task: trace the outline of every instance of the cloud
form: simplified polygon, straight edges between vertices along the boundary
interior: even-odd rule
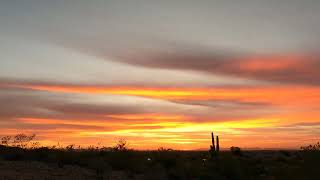
[[[232,49],[217,47],[212,47],[179,41],[172,41],[156,38],[147,38],[142,36],[141,39],[130,38],[125,40],[104,39],[98,40],[93,37],[80,37],[77,39],[67,39],[54,42],[60,45],[85,53],[96,56],[105,60],[119,62],[141,67],[170,70],[177,70],[189,72],[199,72],[214,76],[240,78],[251,80],[291,84],[316,85],[320,85],[320,73],[318,70],[320,67],[320,55],[318,51],[312,50],[308,50],[281,52],[274,53],[270,52],[266,53],[249,52],[238,49]]]
[[[316,106],[319,100],[314,98],[313,94],[319,92],[316,87],[298,88],[292,91],[292,87],[265,88],[259,87],[254,88],[232,87],[219,89],[200,89],[200,95],[210,95],[211,101],[206,97],[199,96],[199,89],[179,89],[161,88],[151,92],[161,91],[163,96],[150,96],[150,92],[144,91],[144,87],[137,92],[147,93],[148,97],[143,94],[132,94],[130,90],[139,88],[135,87],[115,89],[125,93],[109,95],[107,89],[116,87],[95,87],[84,85],[60,85],[56,82],[50,87],[50,83],[40,84],[42,88],[33,88],[38,87],[35,81],[30,88],[27,83],[20,82],[21,84],[16,83],[15,86],[4,86],[0,91],[0,97],[1,113],[0,121],[2,134],[13,134],[19,132],[37,133],[44,142],[48,141],[52,144],[58,141],[65,143],[91,144],[99,138],[110,145],[117,137],[125,137],[131,142],[138,143],[132,147],[140,148],[141,144],[149,142],[150,146],[143,147],[155,148],[159,143],[181,148],[191,146],[181,146],[184,144],[194,144],[198,148],[206,146],[209,132],[213,130],[224,138],[223,146],[232,146],[235,141],[246,147],[254,147],[259,139],[265,140],[258,146],[269,147],[274,147],[283,142],[291,142],[285,145],[292,148],[295,142],[303,143],[305,139],[317,134],[318,127],[317,118],[320,114],[316,110],[312,116],[309,107]],[[274,101],[287,108],[284,109],[297,108],[297,112],[291,117],[282,112],[282,114],[278,113]],[[177,92],[182,93],[181,99],[176,99]],[[102,88],[91,93],[90,88]],[[265,135],[264,131],[268,131],[269,139],[265,139]],[[295,132],[299,133],[298,139],[293,139]],[[272,142],[270,139],[280,137],[282,138]],[[313,117],[314,123],[308,118],[308,114]],[[303,123],[306,118],[308,123]],[[54,91],[59,87],[60,91]],[[190,95],[191,99],[184,95]],[[285,134],[290,132],[290,136]]]
[[[92,85],[70,84],[58,84],[54,83],[52,84],[48,83],[44,84],[30,83],[32,84],[24,83],[14,83],[10,84],[7,84],[7,87],[19,88],[29,90],[62,93],[89,94],[101,94],[123,96],[141,97],[153,99],[168,100],[174,102],[180,102],[188,101],[190,105],[197,101],[202,101],[202,105],[207,104],[210,106],[209,100],[217,102],[216,103],[229,101],[234,104],[251,105],[265,104],[280,105],[300,104],[318,102],[320,99],[315,96],[310,95],[317,95],[320,90],[318,86],[270,86],[242,86],[208,87],[204,88],[172,87],[124,86],[114,86]]]
[[[106,115],[149,114],[153,114],[157,117],[159,114],[182,115],[189,117],[186,121],[220,121],[259,117],[264,114],[275,111],[273,106],[274,102],[270,102],[266,99],[264,94],[258,93],[259,89],[253,89],[241,87],[217,88],[183,88],[124,86],[107,86],[72,84],[64,84],[45,82],[40,82],[6,81],[2,86],[3,91],[0,91],[0,100],[2,95],[3,100],[12,102],[13,104],[4,109],[2,114],[7,114],[13,118],[26,117],[48,118],[71,119],[85,120],[88,119],[106,119]],[[252,91],[252,96],[247,96],[247,91]],[[154,117],[149,117],[149,120],[154,120]],[[11,94],[7,92],[16,92]],[[238,92],[234,92],[235,88]],[[112,120],[112,117],[107,120]]]
[[[248,119],[253,119],[265,117],[272,117],[277,114],[281,114],[285,117],[292,117],[287,112],[288,110],[301,113],[298,117],[306,117],[306,112],[311,113],[312,110],[319,108],[317,104],[320,100],[316,95],[320,93],[320,89],[314,86],[281,86],[277,87],[269,86],[260,87],[252,86],[247,87],[241,86],[197,88],[183,88],[135,86],[110,86],[96,85],[74,84],[64,84],[45,82],[7,82],[2,88],[13,88],[20,92],[22,98],[30,92],[37,94],[42,94],[39,99],[45,98],[49,101],[37,105],[37,98],[33,97],[26,101],[32,102],[30,107],[21,106],[22,110],[18,109],[19,105],[13,105],[10,112],[16,116],[13,117],[27,117],[63,119],[75,119],[80,121],[91,119],[98,119],[115,122],[120,121],[126,121],[126,115],[140,115],[141,119],[131,120],[130,123],[139,123],[143,121],[153,122],[157,122],[157,117],[164,115],[182,115],[185,117],[178,121],[191,122],[215,122]],[[12,102],[17,101],[18,97],[12,97]],[[23,112],[35,112],[32,114],[23,114]],[[117,114],[121,118],[114,118]],[[167,121],[171,121],[171,119],[163,118]],[[152,116],[144,116],[147,114],[152,114]],[[22,104],[18,100],[17,104]],[[41,108],[42,113],[38,113]],[[319,115],[314,114],[315,118]]]
[[[54,93],[28,90],[23,89],[17,90],[16,89],[6,90],[0,89],[0,121],[8,121],[17,118],[29,117],[46,118],[50,118],[75,119],[80,120],[89,119],[102,118],[106,115],[121,114],[129,114],[142,113],[146,111],[141,107],[136,106],[132,105],[127,105],[119,103],[106,102],[106,103],[97,102],[93,102],[87,101],[88,97],[84,96],[75,95],[67,94],[58,94]]]
[[[301,52],[301,54],[297,53],[269,54],[241,53],[235,53],[234,51],[220,50],[194,46],[189,47],[184,45],[175,45],[153,49],[127,47],[122,49],[122,51],[114,51],[106,54],[106,56],[114,56],[115,60],[133,65],[155,68],[181,70],[196,71],[210,74],[244,78],[248,79],[293,84],[318,85],[320,84],[320,73],[318,69],[320,68],[320,57],[318,53],[307,53]]]

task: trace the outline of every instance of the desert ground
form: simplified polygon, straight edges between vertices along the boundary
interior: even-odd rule
[[[64,149],[56,149],[45,147],[30,149],[25,149],[17,147],[12,147],[0,146],[0,179],[97,179],[143,180],[148,179],[160,180],[179,179],[183,180],[212,179],[230,180],[245,179],[259,179],[263,180],[268,179],[318,179],[320,174],[319,170],[320,152],[316,150],[307,150],[291,151],[287,150],[271,151],[221,151],[217,153],[212,153],[209,151],[177,151],[169,149],[162,149],[151,151],[138,151],[127,149],[114,149],[110,148],[100,149],[78,149],[74,148]]]

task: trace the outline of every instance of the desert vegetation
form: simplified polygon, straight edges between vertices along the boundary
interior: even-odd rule
[[[46,172],[49,176],[51,172],[66,171],[66,179],[74,178],[79,179],[108,179],[157,179],[161,180],[172,179],[184,180],[193,179],[219,179],[223,180],[254,179],[317,179],[319,176],[318,165],[320,161],[320,152],[319,143],[301,148],[299,151],[245,151],[235,146],[230,148],[230,151],[222,151],[218,152],[213,137],[213,143],[210,147],[209,151],[182,151],[161,147],[157,150],[149,151],[139,151],[130,149],[129,144],[125,139],[120,139],[114,147],[105,147],[91,146],[86,148],[74,145],[70,145],[65,147],[59,146],[44,147],[35,141],[35,135],[30,135],[20,134],[15,136],[5,136],[1,138],[0,155],[0,177],[14,168],[18,169],[16,173],[23,174],[24,170],[31,167],[34,168],[34,179],[41,179],[38,175],[39,168],[45,165],[47,169]],[[47,178],[55,179],[44,175],[43,179]],[[4,168],[11,164],[10,168]],[[63,179],[61,176],[56,179]],[[41,166],[36,164],[41,162]],[[81,174],[86,172],[86,176]]]

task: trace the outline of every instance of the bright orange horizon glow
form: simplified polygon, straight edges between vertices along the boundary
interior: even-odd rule
[[[212,129],[216,129],[215,133],[228,137],[229,136],[241,137],[243,133],[242,129],[259,128],[270,128],[280,123],[277,119],[269,120],[262,119],[252,120],[245,120],[225,122],[205,122],[201,123],[183,122],[182,118],[180,122],[158,122],[159,119],[155,118],[156,123],[151,120],[151,123],[141,122],[133,125],[125,122],[119,123],[108,122],[107,120],[95,121],[91,121],[89,120],[82,122],[70,120],[52,119],[19,118],[19,121],[23,123],[34,124],[41,124],[45,125],[49,124],[62,125],[88,125],[97,127],[92,129],[84,131],[80,128],[72,133],[65,133],[66,129],[57,129],[55,135],[59,137],[61,130],[62,132],[63,139],[71,139],[75,142],[82,142],[79,144],[85,146],[90,144],[92,138],[107,136],[112,138],[101,143],[101,145],[113,145],[119,137],[125,137],[131,144],[131,141],[138,145],[131,146],[136,149],[155,149],[161,146],[169,146],[172,148],[176,148],[188,150],[193,149],[201,149],[206,147],[210,141],[210,133]],[[40,133],[48,138],[44,142],[45,145],[56,145],[57,142],[51,143],[55,140],[50,140],[51,133]],[[69,145],[65,141],[59,144],[62,145]],[[142,148],[141,143],[146,142],[151,144],[145,144]],[[187,144],[192,145],[193,148],[188,148]],[[89,138],[88,141],[83,141],[83,138]],[[150,129],[140,127],[156,127]],[[228,144],[229,139],[224,143]],[[141,118],[145,118],[142,114]],[[175,144],[179,144],[176,147]]]
[[[109,146],[113,145],[120,138],[124,138],[128,140],[132,148],[139,149],[156,149],[161,146],[184,150],[197,149],[204,149],[208,147],[210,143],[210,132],[212,131],[221,137],[221,144],[223,149],[235,145],[248,148],[255,148],[259,147],[270,148],[284,147],[291,148],[298,148],[305,143],[312,142],[316,139],[309,136],[314,131],[309,124],[305,125],[307,119],[307,123],[319,123],[320,112],[316,110],[320,101],[320,88],[313,86],[291,86],[269,87],[246,87],[229,88],[225,87],[217,88],[167,88],[163,87],[151,88],[129,87],[62,86],[50,85],[13,85],[16,87],[40,91],[63,93],[96,94],[107,94],[114,95],[135,96],[153,99],[158,99],[170,102],[186,103],[196,101],[203,102],[212,100],[233,101],[247,103],[264,103],[284,110],[255,118],[219,119],[212,120],[215,114],[204,116],[202,121],[198,121],[199,117],[177,113],[148,113],[126,114],[107,114],[98,119],[77,120],[69,119],[44,118],[22,117],[17,119],[17,122],[27,125],[40,126],[51,126],[55,129],[45,131],[34,128],[35,133],[40,133],[40,141],[47,145],[53,145],[58,142],[62,145],[77,144],[84,146],[90,145],[98,140],[100,145]],[[286,131],[292,129],[296,133],[286,134]],[[12,133],[16,131],[7,129],[2,131]]]

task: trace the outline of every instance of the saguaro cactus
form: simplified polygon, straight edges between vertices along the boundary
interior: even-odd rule
[[[219,136],[216,136],[216,152],[219,152]]]
[[[216,157],[217,156],[220,149],[219,140],[219,136],[216,136],[216,145],[215,142],[215,138],[213,132],[211,132],[211,135],[212,145],[210,145],[210,152],[212,156],[212,157]]]
[[[215,144],[214,135],[212,131],[211,133],[212,145],[210,147],[211,151],[215,152],[213,151],[217,150],[215,148]]]

